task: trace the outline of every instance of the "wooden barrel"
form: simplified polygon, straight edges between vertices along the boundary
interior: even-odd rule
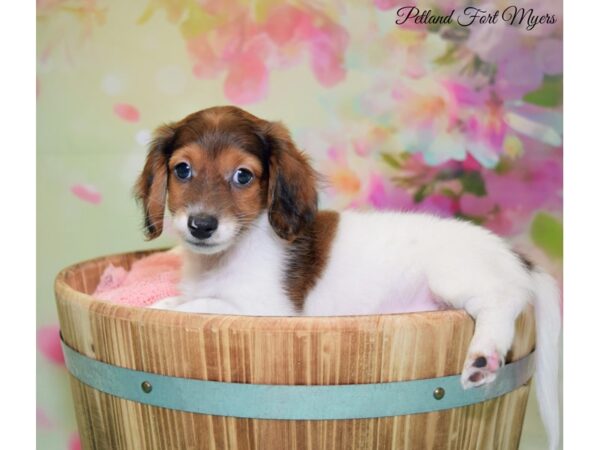
[[[66,268],[56,277],[55,292],[64,346],[86,361],[107,363],[101,367],[132,369],[134,374],[158,374],[163,379],[211,380],[221,386],[238,386],[250,388],[256,385],[298,386],[302,389],[336,385],[343,388],[399,385],[408,380],[440,379],[460,374],[474,326],[472,319],[463,311],[335,317],[261,317],[190,314],[123,306],[98,300],[91,296],[105,267],[110,263],[129,268],[132,262],[149,252],[137,252],[94,259]],[[529,390],[527,379],[499,397],[455,408],[383,417],[328,419],[295,419],[240,417],[192,412],[153,405],[94,388],[95,384],[71,370],[70,378],[82,446],[87,449],[277,449],[457,449],[518,449]],[[535,338],[532,309],[528,309],[517,321],[517,334],[507,362],[524,361],[533,350]],[[281,411],[293,412],[301,405],[281,404]],[[100,382],[116,383],[105,376],[96,374]]]

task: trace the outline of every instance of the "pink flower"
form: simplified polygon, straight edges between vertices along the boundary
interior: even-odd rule
[[[300,22],[296,27],[298,38],[305,42],[309,47],[311,67],[317,79],[323,86],[328,87],[332,86],[345,79],[344,57],[344,53],[349,41],[349,36],[345,29],[339,25],[323,17],[322,20],[323,24],[315,25],[316,21],[308,22],[303,16]]]
[[[398,127],[395,138],[396,145],[412,153],[421,153],[428,165],[434,166],[450,160],[463,161],[469,153],[484,167],[492,168],[497,164],[501,155],[516,151],[519,141],[515,133],[530,137],[553,146],[559,146],[562,141],[561,133],[562,125],[557,113],[535,106],[503,101],[491,87],[477,89],[448,79],[435,82],[430,79],[407,80],[395,86],[391,93],[392,97],[397,101],[397,110],[387,110],[391,127]],[[380,115],[384,115],[385,111],[380,111]]]
[[[398,120],[403,126],[399,140],[408,151],[422,153],[428,165],[436,165],[452,159],[461,161],[466,157],[467,151],[483,165],[490,167],[495,165],[501,152],[507,128],[502,119],[502,104],[490,96],[490,92],[486,90],[477,91],[465,85],[447,80],[436,83],[429,80],[406,81],[391,93],[401,106]]]
[[[37,331],[37,344],[38,350],[46,359],[54,364],[60,365],[64,365],[64,357],[62,351],[60,339],[60,328],[56,325],[40,327]]]
[[[81,440],[78,433],[74,432],[75,433],[72,433],[69,439],[68,446],[68,450],[80,450],[82,449]]]
[[[415,203],[413,209],[420,212],[432,214],[442,217],[453,217],[456,212],[457,214],[459,207],[457,201],[447,196],[439,194],[434,194],[427,196],[421,203]]]
[[[379,174],[372,174],[370,178],[368,188],[366,202],[377,209],[408,210],[412,208],[413,204],[412,198],[406,191],[388,186],[384,178]]]
[[[544,72],[536,64],[532,62],[532,55],[528,53],[522,53],[516,52],[512,57],[498,64],[494,89],[498,94],[507,99],[520,99],[525,94],[538,88],[542,84],[544,77]]]
[[[480,163],[469,153],[467,153],[467,157],[465,159],[462,164],[464,169],[464,170],[471,171],[479,171],[482,167]]]
[[[282,46],[291,42],[306,38],[314,27],[313,27],[311,18],[309,14],[293,6],[285,4],[277,7],[273,10],[267,19],[264,28],[268,35],[278,46]]]
[[[377,8],[384,11],[394,8],[398,7],[404,3],[400,0],[374,0],[374,3]]]
[[[136,107],[130,104],[123,103],[119,103],[114,105],[113,109],[116,115],[125,121],[130,122],[137,122],[140,116],[139,112]]]
[[[225,80],[224,90],[227,97],[230,101],[240,104],[246,104],[255,102],[267,97],[269,74],[267,69],[262,60],[254,54],[248,54],[239,58],[236,65],[232,66]]]
[[[531,158],[526,155],[518,166],[504,174],[493,171],[489,171],[484,174],[489,197],[502,207],[519,212],[523,211],[527,212],[545,207],[554,208],[558,205],[552,203],[557,198],[556,194],[562,183],[562,168],[559,160],[551,159],[539,160]]]
[[[36,425],[38,429],[50,429],[54,427],[55,425],[53,421],[51,420],[43,409],[37,406],[36,411]]]
[[[96,204],[96,205],[102,202],[102,194],[93,186],[86,184],[75,184],[71,186],[70,190],[75,196],[84,201],[89,203]]]
[[[377,209],[423,212],[437,215],[441,217],[452,217],[458,209],[458,205],[455,200],[440,194],[434,194],[425,198],[422,202],[417,203],[413,200],[413,196],[404,189],[388,184],[382,176],[374,173],[371,177],[369,181],[366,199],[366,203]],[[357,202],[356,206],[360,206],[362,202]]]
[[[343,51],[347,45],[348,37],[344,30],[339,27],[332,27],[333,31],[327,32],[323,30],[318,32],[313,36],[310,44],[311,56],[311,66],[316,77],[321,84],[326,87],[331,87],[343,80],[346,74],[344,66],[344,56]]]
[[[275,7],[265,7],[260,14],[267,14],[264,21],[259,20],[245,8],[241,8],[237,15],[229,14],[227,20],[217,21],[216,25],[190,39],[187,44],[188,50],[194,61],[193,73],[200,78],[207,78],[216,76],[223,71],[227,72],[224,88],[225,94],[230,101],[241,104],[255,103],[267,97],[270,70],[289,66],[301,62],[303,54],[309,54],[311,67],[316,78],[325,87],[333,86],[345,78],[344,55],[348,42],[347,32],[324,14],[315,9],[304,9],[288,5],[280,5]]]
[[[505,122],[503,116],[503,111],[501,105],[495,105],[491,102],[486,106],[481,108],[466,119],[466,123],[465,136],[466,140],[465,144],[470,154],[476,155],[479,162],[489,167],[495,165],[498,160],[498,156],[503,152],[503,144],[507,134],[508,127]]]
[[[340,148],[336,146],[332,145],[327,150],[327,157],[334,162],[339,163],[341,164],[345,162],[345,157],[343,149]]]
[[[208,40],[203,34],[187,41],[187,47],[188,51],[192,56],[195,61],[193,68],[193,72],[196,77],[201,79],[214,77],[222,70],[223,66],[220,62],[217,56],[212,49]]]
[[[480,197],[467,193],[463,194],[460,199],[460,208],[462,213],[470,216],[481,217],[485,219],[485,225],[494,231],[504,235],[510,234],[520,231],[527,224],[532,212],[541,209],[553,211],[561,209],[562,166],[560,160],[560,155],[538,156],[533,152],[529,152],[519,159],[513,162],[513,167],[504,172],[499,173],[493,170],[483,170],[482,174],[485,181],[487,195]],[[529,146],[535,148],[535,143],[528,142]]]
[[[561,74],[563,69],[563,57],[562,40],[550,37],[540,37],[533,39],[530,32],[523,31],[522,27],[510,26],[503,22],[496,25],[488,26],[473,26],[466,45],[483,60],[496,65],[497,70],[493,87],[497,94],[506,100],[513,99],[519,99],[525,94],[536,89],[541,85],[545,75],[554,75]]]

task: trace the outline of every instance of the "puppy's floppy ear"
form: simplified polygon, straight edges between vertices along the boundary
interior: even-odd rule
[[[278,235],[285,240],[292,241],[305,227],[313,222],[317,212],[317,175],[309,163],[307,157],[294,144],[286,127],[279,123],[267,123],[264,129],[264,137],[270,150],[269,165],[268,204],[268,211],[270,224]]]
[[[144,230],[146,237],[150,240],[159,236],[162,232],[167,191],[168,171],[168,158],[170,151],[170,145],[174,136],[174,129],[168,125],[157,128],[154,134],[154,138],[150,146],[147,156],[144,168],[137,181],[135,187],[135,197],[142,204],[144,211]]]

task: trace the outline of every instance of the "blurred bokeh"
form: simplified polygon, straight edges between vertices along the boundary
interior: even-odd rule
[[[157,241],[145,242],[141,230],[142,218],[130,192],[143,163],[148,141],[154,127],[213,105],[236,104],[265,119],[283,121],[327,180],[320,199],[323,207],[416,210],[475,221],[509,239],[516,248],[561,279],[562,263],[562,5],[560,1],[522,0],[518,6],[557,16],[556,24],[539,24],[532,29],[500,23],[470,26],[395,24],[399,1],[148,0],[144,1],[37,0],[37,338],[38,447],[50,450],[79,448],[67,376],[58,342],[58,323],[53,300],[53,279],[60,268],[85,259],[117,252],[171,245],[174,237],[167,232]],[[522,442],[523,449],[545,449],[545,437],[531,396]],[[461,10],[469,1],[433,0],[416,4],[439,15]],[[484,10],[504,9],[508,2],[475,2]]]

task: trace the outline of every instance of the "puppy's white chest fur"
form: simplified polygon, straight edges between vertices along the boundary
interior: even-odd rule
[[[180,285],[182,305],[177,309],[188,311],[214,313],[232,313],[248,315],[296,315],[293,306],[288,300],[282,281],[285,264],[285,250],[280,239],[272,231],[266,214],[263,214],[251,229],[225,254],[212,256],[196,254],[184,248],[182,278]]]

